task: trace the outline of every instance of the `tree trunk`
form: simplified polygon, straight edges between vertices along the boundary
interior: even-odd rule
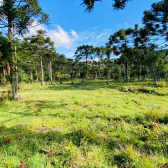
[[[30,65],[30,75],[31,85],[33,83],[32,74],[32,69]]]
[[[49,82],[50,84],[50,62],[48,65],[48,70]]]
[[[18,97],[18,91],[16,83],[16,75],[15,68],[13,64],[14,63],[10,64],[11,74],[11,80],[10,80],[12,87],[12,99],[17,99]],[[10,41],[11,43],[12,41],[12,22],[10,16],[8,16],[8,37]],[[12,61],[14,60],[13,58]]]
[[[0,74],[0,84],[4,84],[5,82],[4,81],[4,77],[2,71]]]
[[[101,75],[100,72],[100,63],[98,64],[99,70],[99,79]]]
[[[43,69],[42,56],[41,55],[42,53],[40,51],[40,58],[41,72],[41,86],[44,86],[44,76]]]
[[[108,78],[107,85],[109,85],[110,72],[110,71],[109,58],[108,56]]]
[[[157,85],[157,72],[156,68],[154,69],[153,70],[154,74],[153,72],[154,76],[154,84]]]
[[[37,70],[37,66],[36,69],[36,82],[38,82]]]
[[[52,66],[51,61],[50,59],[49,66],[50,79],[51,85],[52,83]]]
[[[139,66],[139,81],[141,78],[141,63]]]
[[[72,74],[72,86],[74,84],[73,81],[73,71]]]
[[[16,71],[16,84],[15,88],[16,86],[15,90],[16,94],[15,92],[16,95],[14,95],[18,98],[19,97],[18,92],[18,78],[17,65],[17,57],[16,53],[17,55],[16,50],[16,44],[15,47],[15,57],[16,61],[15,59],[16,65],[15,67]]]
[[[126,82],[128,83],[129,82],[128,71],[128,61],[126,61],[125,65],[126,77]]]
[[[97,80],[97,72],[96,70],[95,80]]]
[[[87,62],[88,64],[87,59],[87,55],[86,57],[86,62],[87,74],[87,80],[88,78],[88,69]]]
[[[6,80],[6,71],[4,67],[3,66],[3,71],[2,69],[3,73],[1,73],[2,77],[2,83],[5,84]]]

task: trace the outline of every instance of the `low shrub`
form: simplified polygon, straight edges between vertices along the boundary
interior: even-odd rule
[[[139,92],[151,94],[152,93],[157,94],[157,88],[151,87],[146,87],[136,86],[138,87],[134,86],[129,86],[131,87],[123,86],[119,86],[118,89],[119,91],[126,92],[130,92],[135,93]]]
[[[12,91],[10,90],[6,91],[5,93],[5,91],[1,94],[0,98],[0,102],[7,101],[8,100],[12,100]]]
[[[157,86],[162,87],[168,86],[167,85],[166,81],[158,81],[157,84]]]

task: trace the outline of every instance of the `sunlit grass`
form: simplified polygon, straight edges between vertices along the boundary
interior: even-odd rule
[[[39,83],[29,84],[21,83],[19,93],[22,98],[20,101],[5,101],[0,103],[0,167],[18,167],[22,160],[31,168],[54,167],[88,167],[102,168],[122,166],[127,166],[139,168],[148,167],[154,168],[161,164],[168,162],[167,155],[167,135],[168,129],[167,125],[168,121],[168,88],[165,86],[155,87],[150,81],[146,82],[137,82],[125,84],[126,83],[115,81],[111,81],[110,85],[107,85],[105,80],[93,81],[89,80],[79,85],[78,81],[73,85],[69,82],[65,82],[61,85],[57,83],[53,85],[46,85],[42,88]],[[150,94],[137,91],[135,92],[128,91],[128,88],[138,88],[145,87],[156,91]],[[55,153],[49,157],[41,151],[42,148]],[[0,88],[0,92],[10,89],[10,86]],[[120,91],[123,86],[126,90]]]

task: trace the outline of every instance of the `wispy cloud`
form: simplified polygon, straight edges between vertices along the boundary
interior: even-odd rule
[[[123,24],[117,24],[117,27],[122,28],[127,28],[129,26],[128,22],[124,22]]]
[[[105,43],[107,43],[109,37],[112,33],[111,29],[104,29],[100,31],[96,30],[94,28],[89,30],[84,30],[84,31],[79,33],[79,42],[82,43],[83,41],[83,44],[93,45],[94,46],[105,45]]]
[[[127,26],[128,24],[128,22],[124,22],[124,25]]]
[[[79,38],[78,34],[73,30],[71,30],[71,34],[77,39]]]
[[[113,33],[112,32],[111,29],[107,29],[99,30],[95,27],[94,27],[90,29],[81,31],[82,32],[77,32],[74,30],[73,29],[69,32],[68,32],[61,27],[60,25],[56,25],[53,29],[49,29],[45,26],[43,25],[39,25],[39,26],[32,28],[29,29],[29,35],[36,34],[36,31],[40,29],[46,30],[47,34],[51,39],[53,41],[54,41],[57,52],[62,53],[60,54],[65,54],[65,56],[69,58],[73,58],[75,52],[78,46],[85,45],[92,45],[95,47],[105,45],[108,41],[109,35]],[[34,22],[33,25],[36,25],[37,23],[38,22]]]
[[[93,45],[95,47],[105,45],[108,41],[109,37],[112,33],[112,30],[110,29],[104,29],[100,31],[96,30],[93,27],[92,29],[81,31],[83,32],[78,32],[77,35],[78,33],[78,38],[74,43],[71,48],[67,49],[62,48],[62,47],[57,50],[61,53],[63,53],[69,58],[75,58],[73,57],[76,50],[78,46],[85,45]]]
[[[69,49],[78,38],[79,37],[75,30],[71,30],[70,34],[61,27],[62,26],[56,25],[54,29],[47,30],[49,29],[45,28],[47,27],[43,25],[39,25],[35,27],[32,27],[29,29],[29,35],[36,34],[37,30],[43,29],[41,30],[46,30],[47,34],[51,39],[53,41],[54,41],[56,49],[57,48],[62,47],[68,49]],[[35,26],[37,24],[36,20],[33,24],[33,26]]]

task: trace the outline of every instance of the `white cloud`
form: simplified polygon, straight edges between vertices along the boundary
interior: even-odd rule
[[[99,39],[105,34],[103,33],[99,35],[95,38]]]
[[[78,33],[79,35],[78,43],[83,44],[81,45],[86,44],[96,46],[100,46],[105,45],[106,41],[107,42],[110,35],[111,33],[112,35],[112,33],[111,29],[104,29],[100,31],[96,30],[96,32],[94,28],[91,29],[82,31],[83,32]]]
[[[101,46],[106,44],[104,43],[107,43],[109,37],[112,33],[111,29],[104,29],[100,31],[88,30],[85,31],[80,34],[81,41],[84,41],[86,44],[86,41],[88,45],[92,45],[96,47],[97,46]]]
[[[124,25],[127,26],[128,24],[128,22],[124,22]]]
[[[69,52],[65,53],[65,56],[68,58],[74,59],[74,52]]]
[[[128,27],[129,23],[128,25],[128,22],[124,22],[121,26],[121,24],[117,24],[117,27],[121,28],[125,28]]]
[[[102,41],[103,41],[108,38],[109,38],[110,34],[111,34],[111,30],[107,29],[104,29],[97,37],[96,35],[97,40]]]
[[[57,28],[53,30],[49,30],[48,33],[51,38],[52,41],[54,41],[56,47],[60,47],[71,48],[69,47],[73,44],[72,43],[74,40],[70,38],[70,37],[66,31],[58,25],[57,27],[56,25]]]
[[[43,29],[41,30],[46,30],[46,27],[43,25],[38,25],[37,21],[34,21],[32,25],[29,29],[29,33],[25,36],[36,35],[37,33],[36,34],[37,30]]]
[[[77,40],[79,37],[75,31],[73,30],[71,30],[71,33]]]
[[[57,25],[55,29],[51,29],[49,30],[45,27],[47,26],[42,25],[34,26],[37,25],[37,23],[35,20],[34,23],[32,24],[33,28],[32,26],[29,30],[29,34],[27,35],[31,35],[36,34],[36,31],[41,29],[46,30],[47,34],[51,39],[53,42],[54,40],[55,46],[56,48],[61,47],[68,49],[70,48],[75,41],[76,40],[77,40],[79,36],[78,35],[74,30],[71,30],[70,34],[64,30],[61,26]]]
[[[53,29],[49,29],[45,26],[43,25],[39,25],[39,26],[32,28],[30,28],[30,32],[29,35],[32,34],[36,34],[36,30],[37,30],[41,29],[46,30],[47,34],[55,44],[56,50],[58,53],[63,54],[68,58],[73,58],[75,52],[78,46],[83,45],[92,45],[95,47],[104,45],[106,44],[109,38],[110,34],[112,34],[112,30],[110,29],[104,29],[99,31],[98,29],[93,28],[86,30],[84,30],[80,32],[76,32],[75,30],[71,30],[70,32],[65,31],[60,25],[56,25]],[[35,25],[38,23],[36,22],[32,24]]]

